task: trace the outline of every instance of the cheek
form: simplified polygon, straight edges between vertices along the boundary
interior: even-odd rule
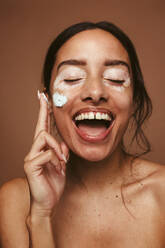
[[[65,106],[70,105],[71,101],[72,103],[73,101],[79,93],[80,91],[80,87],[81,89],[80,85],[71,85],[73,86],[68,86],[64,88],[63,89],[59,88],[55,90],[54,91],[52,94],[53,105],[56,107],[67,107]]]
[[[129,111],[132,107],[132,98],[128,96],[124,96],[126,97],[122,97],[118,98],[118,105],[119,109],[125,111],[123,110],[128,110]]]
[[[113,96],[111,96],[113,100],[113,103],[115,107],[117,112],[130,113],[132,112],[133,106],[132,92],[128,90],[127,92],[127,90],[124,92],[125,91],[121,92],[114,92]]]
[[[67,130],[67,121],[64,109],[62,108],[58,108],[54,107],[53,111],[54,117],[54,123],[55,127],[54,128],[56,129],[54,129],[56,133],[57,136],[60,135],[60,137],[64,137],[63,136]]]
[[[74,90],[62,90],[64,91],[58,90],[59,91],[55,91],[52,95],[52,105],[54,116],[55,121],[58,126],[59,126],[61,130],[61,126],[66,126],[66,123],[68,123],[69,116],[73,115],[72,114],[72,110],[75,103],[75,101],[77,98],[77,92],[74,92]],[[61,125],[62,122],[65,125]]]

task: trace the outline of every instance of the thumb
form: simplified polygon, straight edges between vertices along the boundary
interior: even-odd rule
[[[69,149],[67,145],[65,144],[67,143],[61,142],[61,146],[62,152],[66,159],[66,163],[68,161],[69,157]]]

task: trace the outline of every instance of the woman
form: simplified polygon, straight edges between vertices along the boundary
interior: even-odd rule
[[[26,157],[24,166],[26,177],[13,180],[2,186],[0,194],[0,224],[1,242],[3,248],[16,247],[50,248],[77,247],[111,247],[115,248],[122,247],[151,247],[165,247],[165,192],[164,167],[132,155],[124,147],[124,135],[131,121],[135,127],[133,138],[143,149],[144,153],[150,150],[149,144],[142,130],[142,124],[149,117],[152,108],[150,99],[145,89],[143,79],[134,47],[128,37],[116,26],[107,22],[99,23],[80,23],[70,27],[60,34],[50,47],[46,59],[44,69],[44,93],[38,93],[40,104],[40,112],[32,146],[30,151]]]

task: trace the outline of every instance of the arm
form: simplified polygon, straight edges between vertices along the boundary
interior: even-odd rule
[[[47,103],[41,94],[40,101],[40,110],[33,143],[30,151],[25,158],[24,169],[27,181],[24,178],[24,183],[18,180],[16,181],[10,182],[3,186],[0,193],[0,229],[2,248],[43,248],[41,247],[55,248],[55,243],[53,237],[53,233],[51,219],[64,189],[66,177],[65,176],[66,161],[65,157],[67,156],[69,151],[64,142],[58,143],[50,133],[50,115]]]
[[[19,178],[20,179],[15,179],[6,183],[1,187],[0,192],[0,248],[40,248],[44,247],[55,248],[55,242],[53,236],[53,232],[52,227],[51,218],[42,216],[34,213],[36,211],[31,211],[31,215],[29,215],[30,205],[30,200],[28,184],[25,179]]]
[[[27,220],[27,225],[29,233],[30,247],[35,248],[43,248],[41,247],[55,248],[55,243],[53,235],[52,221],[51,220],[57,205],[62,194],[65,186],[65,162],[66,164],[65,157],[68,153],[68,149],[64,143],[59,144],[51,134],[50,131],[50,110],[45,98],[41,93],[40,98],[40,109],[39,116],[35,132],[33,143],[30,151],[25,158],[24,162],[24,169],[27,179],[29,187],[30,195],[30,209],[29,214]]]
[[[55,241],[53,236],[52,223],[51,218],[47,217],[31,216],[28,220],[28,221],[27,225],[29,230],[30,236],[30,247],[35,248],[43,248],[47,247],[52,248],[56,248],[55,243]]]

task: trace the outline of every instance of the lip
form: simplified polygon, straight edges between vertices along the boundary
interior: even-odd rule
[[[73,123],[75,130],[79,137],[83,139],[85,141],[92,143],[104,141],[111,131],[113,127],[115,120],[114,115],[113,113],[113,118],[112,122],[108,128],[107,128],[105,132],[101,133],[100,135],[94,136],[89,135],[84,132],[80,131],[78,127],[76,125],[74,119],[74,117],[82,113],[93,112],[108,113],[106,114],[112,115],[112,112],[106,109],[100,108],[84,108],[80,110],[73,115]]]

